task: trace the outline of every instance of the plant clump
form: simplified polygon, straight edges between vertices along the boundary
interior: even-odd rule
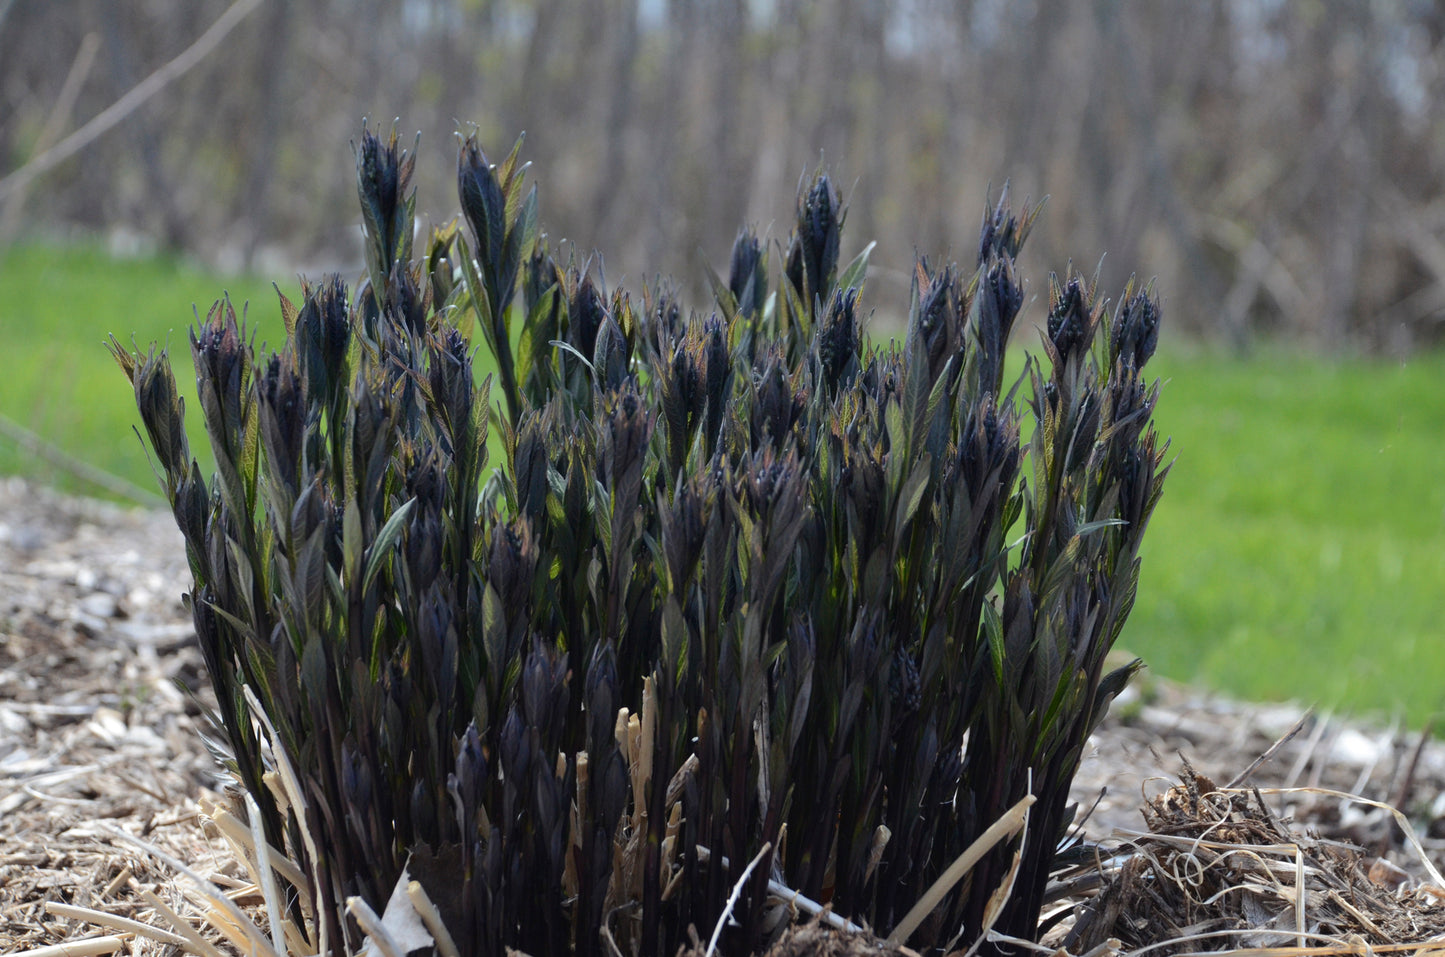
[[[1036,938],[1045,883],[1074,813],[1067,796],[1086,739],[1137,665],[1104,670],[1137,591],[1140,543],[1168,470],[1151,419],[1158,392],[1142,375],[1157,340],[1159,307],[1151,289],[1130,286],[1111,308],[1084,277],[1050,278],[1042,360],[1009,383],[1004,353],[1026,298],[1015,261],[1038,211],[1000,201],[985,213],[975,262],[916,265],[904,341],[877,345],[863,331],[867,252],[842,263],[843,206],[826,174],[806,184],[776,272],[766,242],[744,229],[706,311],[685,310],[668,284],[610,290],[591,264],[553,258],[517,148],[495,165],[469,137],[458,154],[462,223],[434,231],[413,261],[412,153],[366,129],[356,150],[367,268],[355,289],[335,277],[303,286],[300,304],[280,298],[286,334],[279,352],[258,354],[229,301],[218,303],[190,337],[202,414],[218,470],[206,480],[188,449],[183,410],[166,353],[111,347],[130,380],[195,579],[188,597],[237,776],[258,807],[267,841],[301,865],[284,918],[302,953],[355,951],[394,895],[414,880],[440,917],[435,946],[458,954],[671,953],[718,926],[725,953],[763,950],[792,920],[778,885],[886,934],[972,841],[1028,793],[1037,799],[1022,837],[996,846],[935,906],[907,941],[920,950],[999,933]],[[477,332],[494,373],[477,382]],[[502,462],[489,468],[494,430]]]

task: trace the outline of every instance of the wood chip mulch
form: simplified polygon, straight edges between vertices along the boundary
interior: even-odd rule
[[[144,910],[135,886],[150,888],[174,907],[183,903],[172,873],[146,855],[114,840],[108,828],[120,827],[208,871],[237,875],[240,869],[200,829],[195,808],[198,793],[221,786],[225,778],[202,741],[209,728],[201,708],[211,699],[180,595],[189,578],[180,538],[168,515],[59,495],[14,479],[0,479],[0,954],[103,934],[88,923],[47,914],[46,902],[103,909],[128,918]],[[138,939],[132,953],[167,953],[164,945]]]

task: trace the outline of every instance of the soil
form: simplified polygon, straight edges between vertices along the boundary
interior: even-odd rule
[[[181,594],[190,582],[181,541],[168,513],[64,496],[16,479],[0,478],[0,954],[111,933],[47,909],[47,904],[72,904],[145,919],[153,912],[140,895],[149,890],[179,908],[183,895],[171,871],[113,833],[118,827],[184,860],[221,885],[242,886],[243,870],[219,839],[201,829],[197,796],[223,788],[228,779],[207,747],[209,693]],[[1268,814],[1326,841],[1348,841],[1362,848],[1361,866],[1388,875],[1428,877],[1428,870],[1388,811],[1322,793],[1327,788],[1389,803],[1407,812],[1426,856],[1445,866],[1445,746],[1395,726],[1306,713],[1300,706],[1247,704],[1145,675],[1127,691],[1093,739],[1075,784],[1086,842],[1143,841],[1145,814],[1185,772],[1185,757],[1205,782],[1229,784],[1292,728],[1298,733],[1247,778],[1250,785],[1315,789],[1258,796]],[[171,952],[168,945],[137,937],[124,946],[132,954]]]

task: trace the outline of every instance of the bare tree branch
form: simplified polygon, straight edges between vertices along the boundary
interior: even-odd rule
[[[0,435],[13,441],[20,447],[77,478],[120,497],[148,507],[163,505],[165,501],[159,495],[80,459],[5,416],[0,415]]]
[[[93,65],[100,43],[99,37],[93,32],[85,34],[50,114],[36,141],[36,148],[42,151],[49,148],[61,134],[68,123],[76,101]],[[26,185],[22,184],[6,195],[3,209],[0,213],[0,245],[7,243],[13,235],[16,222],[23,205]]]
[[[0,199],[9,196],[13,191],[22,190],[33,180],[68,158],[111,129],[160,91],[200,63],[240,21],[261,4],[262,0],[236,0],[219,18],[187,48],[134,87],[115,102],[58,144],[44,151],[0,181]]]

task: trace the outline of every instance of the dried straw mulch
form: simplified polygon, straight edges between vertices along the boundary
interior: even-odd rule
[[[1373,858],[1357,845],[1324,837],[1275,814],[1262,788],[1221,788],[1186,762],[1180,782],[1143,806],[1147,830],[1130,834],[1111,859],[1096,866],[1109,877],[1105,885],[1081,911],[1062,945],[1076,954],[1104,945],[1128,953],[1173,954],[1234,951],[1297,955],[1357,954],[1445,949],[1445,884],[1421,849],[1420,863],[1431,881],[1419,882],[1384,858]],[[1345,803],[1357,803],[1350,795],[1309,789],[1313,794]]]

